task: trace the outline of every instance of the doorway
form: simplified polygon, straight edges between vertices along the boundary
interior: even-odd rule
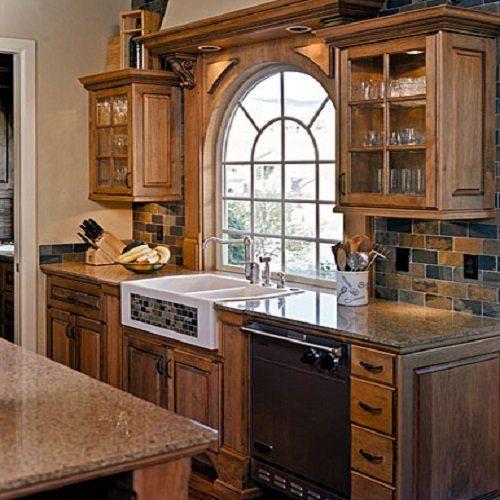
[[[0,38],[0,336],[5,338],[33,351],[37,350],[37,270],[38,264],[36,202],[36,132],[35,41],[10,38]]]

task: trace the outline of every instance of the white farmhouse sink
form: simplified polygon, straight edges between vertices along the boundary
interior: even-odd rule
[[[235,300],[247,300],[263,298],[270,298],[297,292],[297,289],[279,289],[248,284],[246,280],[211,274],[162,277],[121,283],[122,324],[146,331],[208,349],[217,349],[218,343],[214,306],[215,302]]]

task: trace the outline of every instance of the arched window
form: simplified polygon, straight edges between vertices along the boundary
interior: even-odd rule
[[[315,78],[302,72],[285,70],[269,74],[251,87],[234,105],[225,129],[222,152],[221,201],[219,228],[224,237],[234,239],[248,234],[255,239],[256,255],[272,256],[271,270],[310,279],[334,279],[335,271],[331,250],[332,243],[342,239],[343,231],[342,215],[334,214],[335,144],[335,110],[327,92]],[[239,245],[230,245],[223,249],[218,267],[226,268],[243,265],[243,248]]]

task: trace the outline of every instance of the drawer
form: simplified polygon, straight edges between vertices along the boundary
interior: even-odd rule
[[[351,500],[392,500],[394,495],[394,488],[375,480],[369,478],[354,471],[352,471],[351,478]]]
[[[351,377],[351,387],[350,406],[351,420],[357,424],[377,430],[386,434],[393,434],[393,403],[395,390],[389,387],[378,384]]]
[[[351,428],[351,467],[360,472],[368,475],[385,482],[392,484],[393,480],[394,453],[394,439],[389,437],[383,436],[375,432],[352,425]]]
[[[104,320],[103,296],[100,286],[80,281],[52,276],[48,278],[47,301],[48,305],[64,311],[76,313],[89,319]]]
[[[351,355],[351,374],[379,382],[389,384],[394,384],[394,355],[376,350],[356,346],[352,346]]]

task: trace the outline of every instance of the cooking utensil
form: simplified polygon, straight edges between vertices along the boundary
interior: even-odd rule
[[[83,242],[95,249],[98,249],[98,246],[92,241],[84,235],[81,233],[77,233],[77,234]]]
[[[348,252],[345,246],[346,245],[340,244],[336,252],[336,261],[337,269],[341,271],[346,271]]]
[[[361,263],[360,254],[357,252],[353,252],[348,255],[347,259],[347,263],[348,267],[351,272],[358,272],[360,271]]]
[[[368,265],[366,269],[368,270],[373,264],[378,257],[379,257],[385,260],[388,258],[384,255],[373,249],[370,255],[370,260]]]
[[[358,251],[362,253],[368,253],[373,249],[373,245],[369,237],[367,236],[362,236],[360,242],[358,246]]]

